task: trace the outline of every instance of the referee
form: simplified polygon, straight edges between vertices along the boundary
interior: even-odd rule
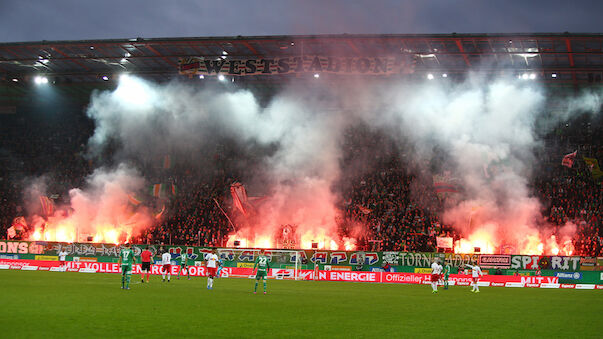
[[[149,282],[149,278],[151,269],[151,262],[152,254],[149,250],[148,244],[144,250],[141,254],[142,265],[141,266],[141,282],[144,283],[144,275],[146,272],[146,277],[147,283]]]

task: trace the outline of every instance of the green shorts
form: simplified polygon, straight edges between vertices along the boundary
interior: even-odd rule
[[[132,274],[132,265],[121,265],[122,273],[123,274]]]
[[[258,280],[262,278],[267,278],[267,273],[266,271],[262,271],[258,270],[256,274],[256,280]]]

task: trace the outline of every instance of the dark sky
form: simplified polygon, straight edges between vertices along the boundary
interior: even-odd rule
[[[363,34],[468,33],[525,33],[548,32],[601,33],[603,29],[603,0],[580,1],[502,0],[322,0],[221,0],[206,1],[196,0],[0,0],[0,42],[60,40],[181,37],[324,34],[359,33]]]

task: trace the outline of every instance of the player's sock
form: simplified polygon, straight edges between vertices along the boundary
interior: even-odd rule
[[[126,274],[126,289],[128,289],[129,288],[129,284],[131,280],[131,274]]]
[[[162,278],[164,282],[165,280],[165,273],[162,273]]]
[[[124,274],[122,273],[121,281],[122,285],[122,289],[124,288],[125,278]]]
[[[149,280],[150,272],[147,272],[147,282],[149,282]]]
[[[267,284],[265,280],[264,279],[263,285],[264,289],[264,293],[266,293],[267,288]]]
[[[168,278],[168,282],[170,282],[171,275],[172,274],[168,272],[167,276]]]
[[[256,279],[254,290],[254,293],[257,292],[258,282]]]

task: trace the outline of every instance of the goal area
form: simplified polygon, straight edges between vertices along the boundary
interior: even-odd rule
[[[300,280],[300,271],[307,266],[307,262],[304,250],[286,250],[274,249],[270,250],[266,249],[264,255],[268,258],[270,269],[268,276],[269,278],[282,279]],[[217,248],[218,256],[222,261],[224,267],[229,272],[228,276],[250,278],[253,274],[253,269],[255,261],[260,253],[261,249],[249,249]]]

